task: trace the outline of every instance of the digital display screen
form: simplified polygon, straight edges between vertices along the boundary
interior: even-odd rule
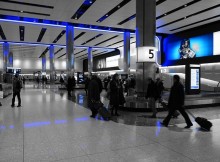
[[[17,68],[7,67],[7,71],[5,72],[12,74],[20,74],[21,73],[21,69],[19,68]]]
[[[167,41],[165,46],[166,60],[175,60],[186,59],[202,57],[208,56],[212,56],[213,54],[213,48],[214,41],[213,37],[213,33],[209,34],[208,34],[190,38],[186,39],[181,39],[173,41]]]
[[[201,88],[199,87],[200,81],[199,73],[199,69],[191,69],[191,89],[197,89]]]
[[[77,80],[78,84],[80,84],[84,83],[84,73],[82,73],[78,72],[77,75]]]
[[[107,57],[106,60],[106,68],[114,67],[118,67],[119,65],[119,61],[120,55],[115,55],[117,56]]]

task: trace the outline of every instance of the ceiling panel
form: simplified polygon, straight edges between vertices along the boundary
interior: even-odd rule
[[[103,16],[109,11],[117,5],[123,1],[121,0],[96,0],[96,1],[88,10],[77,22],[83,23],[86,24],[96,24],[103,25],[104,23],[105,22],[99,23],[96,22],[99,18]]]
[[[23,5],[0,2],[0,8],[28,11],[33,12],[50,14],[52,16],[45,16],[31,15],[29,14],[4,11],[0,11],[0,14],[8,15],[12,15],[45,19],[52,20],[64,21],[87,24],[130,29],[135,29],[136,23],[136,18],[133,19],[121,25],[117,25],[118,23],[132,15],[135,14],[136,8],[135,0],[131,1],[111,15],[101,23],[95,22],[101,17],[121,2],[123,0],[97,0],[82,16],[79,20],[72,20],[71,18],[85,0],[37,0],[16,0],[14,1],[32,3],[43,5],[53,6],[53,9],[48,9],[41,7]],[[217,18],[189,26],[188,25],[220,14],[219,7],[210,11],[205,12],[158,29],[157,32],[170,34],[181,31],[212,22],[220,20],[219,18]],[[178,19],[219,4],[220,4],[219,0],[202,0],[190,6],[188,6],[171,14],[158,19],[156,23],[158,27]],[[42,28],[47,28],[41,42],[44,43],[51,44],[54,40],[65,28],[59,28],[44,26],[38,26],[23,24],[20,25],[25,26],[25,42],[36,42]],[[96,32],[92,31],[75,29],[75,37],[82,32],[87,32],[74,42],[75,45],[80,45],[99,34],[103,34],[103,35],[84,45],[92,46],[108,39],[118,34],[119,33]],[[194,0],[167,0],[157,6],[156,15],[159,16],[175,9],[188,3]],[[19,32],[19,24],[2,22],[0,23],[8,41],[20,41]],[[24,57],[33,57],[38,58],[47,47],[36,47],[26,48],[22,47],[23,55],[22,52],[17,52],[19,48],[14,46],[13,49],[16,55],[20,55]],[[116,42],[123,40],[123,35],[119,35],[118,37],[101,44],[97,46],[105,47]],[[56,44],[66,45],[66,34],[64,34]],[[56,55],[56,58],[66,53],[66,50],[64,49]],[[117,47],[123,45],[123,42],[121,42],[109,47]],[[87,50],[77,55],[78,56],[87,54]],[[183,26],[187,27],[173,31],[169,31]],[[76,49],[74,53],[80,52],[85,49]],[[59,48],[55,48],[55,52],[60,49]],[[93,54],[100,53],[100,51],[97,51]],[[131,42],[135,41],[134,37]],[[2,40],[1,36],[0,40]]]

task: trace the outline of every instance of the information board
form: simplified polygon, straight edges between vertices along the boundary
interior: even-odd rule
[[[200,72],[199,74],[199,69],[191,69],[191,89],[199,89],[200,87],[199,88],[200,81],[200,77],[199,76]]]

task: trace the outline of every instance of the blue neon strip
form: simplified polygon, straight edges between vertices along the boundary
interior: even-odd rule
[[[89,119],[89,117],[82,117],[80,118],[76,118],[73,120],[77,122],[88,121]]]
[[[17,42],[7,41],[8,44],[21,45],[37,46],[46,46],[48,47],[52,45],[55,47],[66,48],[66,46],[64,45],[56,44],[52,44],[38,43],[22,42]],[[89,48],[96,49],[102,49],[115,50],[115,48],[102,47],[88,46],[74,46],[74,48],[80,48],[85,49]],[[6,42],[0,42],[2,44]]]
[[[42,121],[44,122],[40,122],[26,123],[24,124],[24,128],[38,127],[48,125],[52,124],[51,123],[50,121]]]
[[[67,123],[67,120],[55,120],[54,123],[57,124],[63,124]]]
[[[66,28],[67,24],[68,25],[74,26],[74,28],[82,30],[88,30],[102,32],[120,33],[121,34],[125,32],[130,32],[131,34],[135,34],[135,32],[136,31],[127,29],[113,28],[103,26],[99,26],[86,24],[79,24],[67,22],[55,21],[51,20],[39,19],[35,18],[31,18],[15,16],[0,15],[0,21],[4,22],[21,23],[35,25],[47,26],[56,27]]]

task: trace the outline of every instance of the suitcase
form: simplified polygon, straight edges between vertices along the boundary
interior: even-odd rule
[[[98,112],[105,121],[109,121],[111,117],[111,115],[107,109],[103,106],[99,108]]]
[[[200,125],[200,126],[203,130],[210,131],[211,128],[213,124],[205,118],[201,117],[196,117],[188,110],[186,110],[195,120],[198,125]]]

